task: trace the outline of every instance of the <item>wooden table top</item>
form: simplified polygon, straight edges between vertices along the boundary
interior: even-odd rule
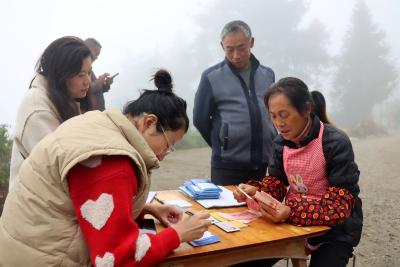
[[[284,223],[275,224],[259,218],[237,232],[227,233],[215,225],[211,225],[208,230],[219,237],[221,241],[213,244],[197,247],[193,247],[186,243],[184,243],[171,254],[167,257],[170,259],[178,257],[183,258],[195,255],[205,255],[219,251],[224,251],[228,252],[238,248],[249,248],[281,241],[286,240],[291,240],[302,239],[323,234],[329,230],[329,227],[323,226],[299,227]],[[161,191],[157,192],[158,198],[162,200],[169,200],[179,198],[184,199],[194,205],[189,210],[195,212],[205,209],[199,204],[179,191],[173,191]],[[242,207],[210,209],[206,210],[212,212],[216,211],[229,213],[242,211],[248,209],[244,206]],[[226,186],[227,189],[233,190],[234,186]],[[158,231],[162,229],[162,225],[158,225]]]

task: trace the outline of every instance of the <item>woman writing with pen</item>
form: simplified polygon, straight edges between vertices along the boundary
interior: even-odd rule
[[[352,255],[353,247],[357,246],[361,237],[363,215],[361,201],[358,196],[360,191],[358,183],[359,171],[354,159],[354,154],[350,140],[346,134],[329,124],[321,122],[319,118],[312,113],[312,100],[306,84],[299,79],[288,77],[280,80],[268,89],[264,99],[272,121],[280,133],[275,139],[274,156],[273,161],[269,168],[269,176],[265,177],[262,182],[253,181],[239,185],[240,189],[234,192],[235,198],[239,201],[245,200],[245,194],[239,192],[242,190],[251,197],[255,197],[258,201],[260,211],[265,219],[278,223],[283,221],[299,226],[326,225],[332,228],[327,234],[307,240],[306,246],[311,255],[310,266],[339,267],[344,267]],[[268,262],[245,264],[238,266],[270,266],[278,260],[268,260]]]
[[[186,102],[172,92],[172,81],[169,72],[160,70],[153,77],[158,90],[145,90],[137,100],[128,103],[122,113],[111,108],[103,112],[91,111],[67,121],[40,142],[25,161],[17,177],[13,190],[8,194],[0,222],[0,266],[87,266],[91,264],[97,267],[109,266],[153,266],[159,263],[182,242],[187,242],[200,238],[211,223],[206,212],[199,212],[192,216],[182,216],[182,211],[172,206],[157,204],[145,204],[149,190],[151,172],[167,154],[174,150],[174,144],[181,140],[188,128],[189,123],[186,111]],[[168,227],[156,235],[141,232],[135,220],[148,213],[153,215]]]

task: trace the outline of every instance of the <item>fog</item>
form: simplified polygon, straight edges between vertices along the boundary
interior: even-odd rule
[[[400,2],[395,0],[380,1],[376,0],[363,1],[347,0],[329,1],[325,0],[295,1],[274,0],[262,1],[212,0],[192,1],[176,0],[160,1],[2,1],[2,12],[0,19],[2,40],[0,46],[2,85],[0,103],[0,123],[13,126],[19,104],[34,74],[34,66],[41,53],[54,39],[67,35],[73,35],[83,38],[94,37],[104,46],[98,60],[92,65],[95,73],[120,73],[106,96],[106,106],[121,108],[126,101],[136,98],[142,88],[155,88],[149,80],[157,68],[165,68],[172,73],[176,93],[188,101],[188,114],[192,115],[193,101],[202,70],[223,60],[224,55],[219,43],[219,33],[226,22],[236,19],[245,20],[252,29],[255,38],[254,55],[264,64],[274,69],[277,79],[287,76],[295,76],[304,80],[311,90],[321,90],[327,98],[328,112],[337,124],[349,127],[373,119],[388,128],[400,127],[400,93],[398,79],[400,52],[400,38],[396,11],[400,10]]]

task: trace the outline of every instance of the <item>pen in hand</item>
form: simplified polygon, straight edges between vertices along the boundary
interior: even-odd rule
[[[154,196],[154,200],[155,200],[161,204],[164,205],[165,204],[163,200],[160,199],[156,196]]]
[[[154,200],[155,200],[161,204],[164,205],[165,203],[164,201],[160,199],[156,196],[155,195]],[[188,216],[193,216],[194,214],[193,212],[186,210],[185,209],[185,214],[190,215]]]

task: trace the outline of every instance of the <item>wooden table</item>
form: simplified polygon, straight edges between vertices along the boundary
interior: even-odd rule
[[[218,236],[221,240],[220,242],[208,245],[197,247],[193,247],[187,243],[183,243],[158,266],[163,267],[182,267],[186,266],[201,267],[219,267],[252,260],[267,258],[291,258],[293,266],[300,267],[305,267],[307,264],[307,256],[305,255],[304,242],[306,238],[317,236],[327,232],[330,228],[325,226],[299,227],[293,226],[285,223],[275,224],[259,218],[237,232],[227,233],[214,225],[209,227],[209,231]],[[159,199],[166,200],[175,199],[178,197],[186,200],[194,205],[188,210],[196,212],[205,209],[190,198],[177,191],[161,191],[156,193]],[[237,207],[233,208],[209,209],[209,212],[217,211],[222,212],[236,212],[247,209],[247,207]],[[233,187],[227,186],[228,189],[233,190]],[[157,226],[159,231],[163,226]]]

